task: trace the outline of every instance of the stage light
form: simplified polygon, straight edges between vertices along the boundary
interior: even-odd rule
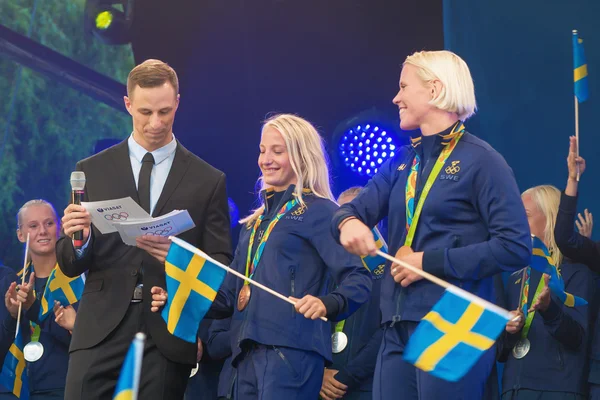
[[[112,12],[110,11],[102,11],[96,16],[95,23],[96,28],[100,30],[104,30],[109,29],[112,23],[114,17]]]
[[[370,177],[377,173],[382,164],[389,159],[394,157],[399,146],[405,143],[407,139],[401,140],[400,131],[390,119],[375,110],[368,110],[351,119],[345,121],[339,125],[334,134],[334,141],[337,141],[337,156],[343,165],[359,175]]]
[[[134,5],[134,0],[87,0],[85,11],[85,29],[104,42],[111,45],[122,45],[131,42],[131,29]]]

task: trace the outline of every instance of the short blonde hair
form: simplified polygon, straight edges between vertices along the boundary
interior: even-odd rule
[[[444,50],[442,51],[426,51],[416,52],[406,58],[403,65],[411,65],[417,68],[417,75],[425,82],[430,82],[438,79],[442,84],[442,90],[437,97],[431,100],[430,104],[442,110],[450,112],[457,113],[459,119],[463,121],[474,115],[477,108],[473,81],[467,64],[457,55],[449,51]]]
[[[179,92],[179,86],[177,74],[168,64],[156,59],[148,59],[132,69],[127,78],[127,93],[130,98],[133,94],[136,85],[142,88],[153,88],[161,86],[168,81],[173,88],[174,88],[176,97]]]
[[[562,264],[563,257],[556,243],[554,232],[560,201],[561,193],[559,189],[551,185],[541,185],[530,188],[523,192],[521,197],[529,195],[538,208],[546,218],[546,222],[544,232],[544,238],[541,238],[548,246],[554,265],[558,267]]]
[[[261,133],[268,128],[273,128],[281,134],[284,140],[289,157],[291,167],[295,174],[297,182],[294,193],[300,204],[304,206],[302,194],[304,188],[310,189],[313,195],[335,201],[330,187],[330,180],[327,154],[325,150],[324,141],[312,124],[303,118],[290,114],[279,114],[268,119],[264,122]],[[264,204],[263,204],[249,216],[239,221],[249,225],[264,212]],[[261,190],[267,188],[262,175],[258,180],[258,186]]]

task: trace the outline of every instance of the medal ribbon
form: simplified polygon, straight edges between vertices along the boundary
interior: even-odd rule
[[[344,332],[343,331],[345,324],[345,320],[341,320],[343,321],[339,321],[335,326],[335,331],[336,333],[340,332]]]
[[[464,133],[465,129],[463,123],[459,121],[448,136],[455,134],[455,135],[442,151],[439,156],[433,168],[428,177],[415,210],[414,200],[416,193],[416,184],[419,166],[421,165],[418,155],[416,155],[407,180],[405,192],[407,234],[404,245],[410,247],[412,244],[423,205],[430,191],[442,168],[456,146],[458,142]]]
[[[273,229],[279,220],[298,203],[295,198],[286,202],[281,208],[273,219],[268,225],[258,245],[253,259],[251,261],[251,254],[256,232],[260,224],[264,219],[264,214],[258,217],[252,229],[249,242],[247,255],[245,275],[247,277],[252,278],[257,267],[268,239]],[[247,280],[243,284],[248,285]]]
[[[530,267],[527,267],[527,279],[523,286],[523,289],[521,295],[521,310],[529,311],[528,310],[527,300],[529,291],[529,283]],[[526,315],[526,320],[522,330],[521,337],[523,339],[527,338],[530,327],[535,314],[535,310],[534,312],[524,312],[525,317]],[[534,294],[531,304],[534,304],[539,296],[545,285],[544,280],[542,276]],[[525,304],[523,309],[523,300]]]
[[[31,338],[30,342],[39,342],[39,340],[41,333],[41,329],[39,325],[32,321],[30,321]],[[30,272],[31,267],[31,263],[29,263],[25,269],[21,271],[21,274],[25,274],[26,277],[29,272]],[[40,300],[40,304],[42,301],[43,303],[45,290],[43,294],[42,292],[42,296]],[[36,289],[33,289],[33,293],[35,298],[37,298],[37,294],[35,290]],[[54,269],[59,268],[57,263],[54,268]]]

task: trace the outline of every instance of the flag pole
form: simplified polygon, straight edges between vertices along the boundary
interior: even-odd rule
[[[574,96],[575,112],[575,127],[576,145],[577,143],[576,150],[576,157],[578,158],[580,153],[579,152],[579,102],[576,95]],[[579,163],[576,162],[577,174],[577,182],[579,182],[580,178],[580,172]]]
[[[508,311],[463,289],[449,283],[427,272],[413,266],[390,255],[379,250],[377,250],[377,254],[393,263],[405,268],[430,281],[453,293],[494,312],[508,319],[518,318]]]
[[[576,147],[576,157],[579,157],[580,154],[579,151],[579,103],[576,92],[576,90],[574,95],[575,115],[575,135],[577,144]],[[576,161],[577,175],[576,179],[578,183],[580,179],[580,170],[579,165]],[[574,29],[572,32],[573,35],[578,35],[578,31]],[[576,51],[574,43],[574,52]],[[574,84],[575,86],[575,79]]]
[[[295,302],[275,291],[257,282],[234,270],[215,260],[200,250],[186,242],[174,236],[170,236],[169,239],[173,242],[191,252],[197,254],[197,255],[210,261],[221,268],[241,279],[253,285],[258,287],[275,296],[295,306],[296,302]],[[320,319],[326,322],[329,321],[324,317],[320,317]]]
[[[146,336],[143,332],[138,332],[134,338],[135,357],[133,377],[134,377],[132,392],[132,400],[137,400],[138,398],[141,372],[145,340],[146,340]]]
[[[25,283],[25,278],[28,258],[29,246],[30,238],[30,234],[28,231],[27,235],[24,260],[21,285],[22,287]],[[17,322],[15,334],[15,340],[17,337],[19,332],[21,316],[22,306],[23,303],[19,302],[18,311]]]

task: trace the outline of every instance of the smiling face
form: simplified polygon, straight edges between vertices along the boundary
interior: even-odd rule
[[[417,68],[407,63],[402,69],[399,85],[400,89],[392,102],[399,107],[400,125],[401,129],[406,130],[414,130],[419,128],[425,121],[426,117],[430,111],[436,107],[428,103],[432,100],[435,88],[430,84],[424,83],[417,73]]]
[[[289,153],[283,137],[279,131],[272,127],[266,127],[262,133],[260,145],[260,154],[258,160],[258,165],[262,172],[264,183],[268,186],[272,187],[275,191],[281,191],[285,190],[292,184],[296,184],[297,180],[296,176],[290,162]]]
[[[30,236],[30,251],[32,255],[45,256],[54,254],[56,242],[59,235],[59,230],[60,226],[58,222],[57,216],[52,208],[46,204],[36,204],[27,207],[22,210],[19,223],[20,225],[17,231],[17,235],[20,242],[25,243],[27,239],[28,232]]]

